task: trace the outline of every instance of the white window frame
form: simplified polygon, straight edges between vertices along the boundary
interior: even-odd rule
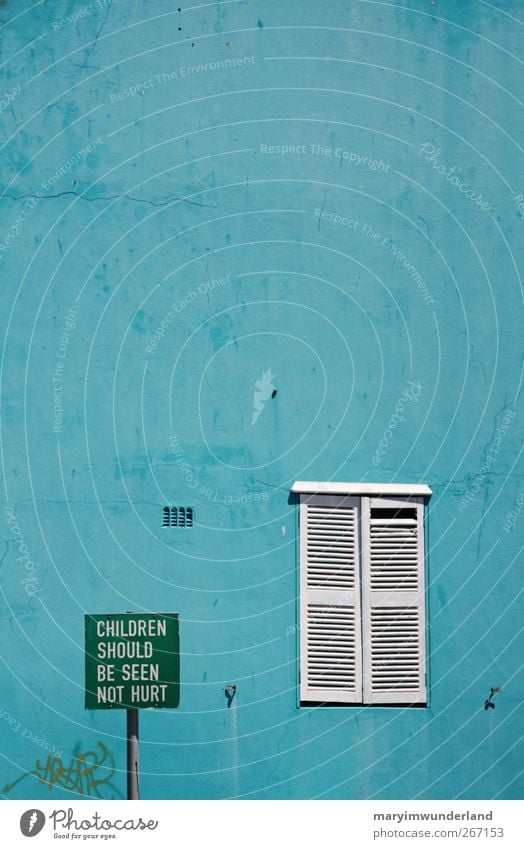
[[[432,491],[424,484],[368,484],[329,482],[296,482],[291,489],[300,496],[300,543],[299,562],[300,584],[300,703],[336,704],[380,706],[395,705],[415,706],[427,704],[426,657],[427,610],[425,579],[425,504]],[[357,560],[356,591],[353,598],[349,592],[324,589],[317,592],[307,584],[306,511],[303,504],[333,506],[341,502],[342,495],[344,505],[357,507],[359,529],[355,552]],[[308,686],[308,628],[307,605],[318,601],[335,605],[348,604],[355,611],[355,688],[351,690],[325,689]],[[417,507],[417,590],[380,592],[371,588],[370,529],[370,509],[404,507],[411,505]],[[382,611],[398,606],[418,610],[418,684],[407,690],[388,689],[387,685],[381,690],[371,685],[372,666],[371,651],[371,609]]]

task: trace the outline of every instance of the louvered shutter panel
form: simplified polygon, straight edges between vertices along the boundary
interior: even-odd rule
[[[362,691],[359,555],[359,500],[351,497],[323,495],[302,495],[300,513],[301,652],[301,701],[362,703]]]
[[[423,530],[423,499],[362,498],[362,610],[363,632],[363,701],[368,704],[422,704],[426,702],[425,663],[425,608]]]

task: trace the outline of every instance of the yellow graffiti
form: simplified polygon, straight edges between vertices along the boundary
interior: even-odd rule
[[[65,766],[61,758],[56,756],[48,755],[46,762],[42,765],[39,759],[36,760],[34,769],[23,773],[18,779],[11,784],[4,787],[4,793],[8,794],[21,781],[29,776],[37,777],[40,782],[47,786],[49,791],[56,787],[85,796],[107,798],[103,793],[111,793],[110,798],[122,798],[121,794],[114,786],[111,781],[115,773],[115,761],[103,741],[97,741],[98,752],[90,751],[73,756],[69,764]]]

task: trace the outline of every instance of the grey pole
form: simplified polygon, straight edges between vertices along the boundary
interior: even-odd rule
[[[139,794],[139,713],[138,709],[129,709],[126,711],[127,717],[127,800],[139,800]]]

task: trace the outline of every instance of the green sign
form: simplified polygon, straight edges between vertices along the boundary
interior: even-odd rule
[[[85,671],[85,709],[176,708],[179,704],[180,682],[179,637],[179,619],[176,613],[165,613],[144,614],[134,613],[85,615],[85,644],[86,648]]]

